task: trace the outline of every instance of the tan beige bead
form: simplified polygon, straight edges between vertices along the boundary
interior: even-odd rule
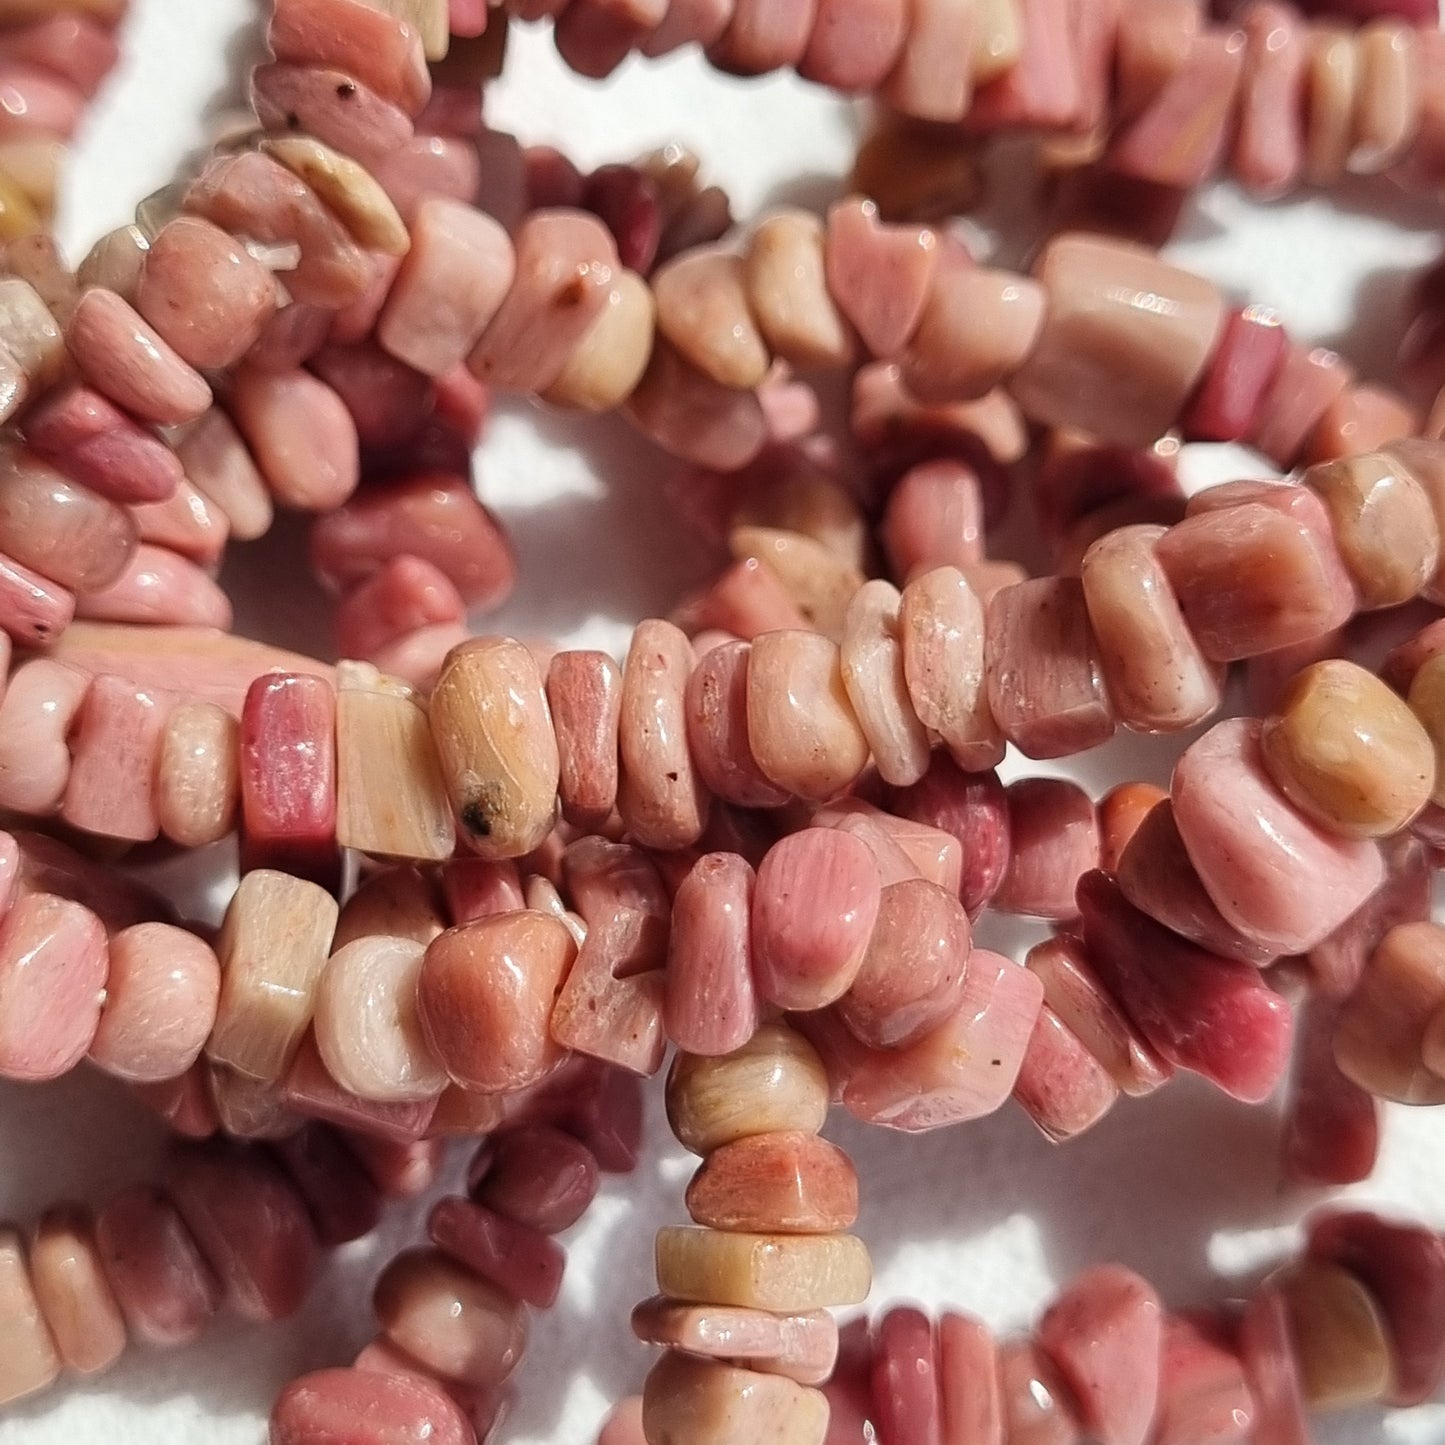
[[[619,407],[638,386],[650,358],[655,328],[655,305],[651,288],[634,271],[618,268],[600,314],[573,351],[556,379],[543,395],[552,404],[601,414]]]
[[[745,278],[751,311],[768,346],[781,359],[797,366],[838,368],[847,365],[854,351],[850,330],[827,290],[824,263],[824,230],[819,218],[808,212],[789,210],[766,218],[752,232],[745,261]]]
[[[1440,562],[1440,537],[1431,503],[1420,483],[1403,466],[1384,453],[1371,452],[1308,468],[1302,479],[1325,503],[1330,515],[1336,544],[1364,609],[1391,607],[1413,599],[1434,575]]]
[[[395,205],[380,184],[362,165],[310,136],[288,135],[264,139],[261,148],[300,178],[336,216],[362,248],[390,255],[401,256],[410,248],[410,236]]]
[[[840,792],[859,776],[868,762],[869,746],[844,688],[839,647],[821,634],[792,630],[762,634],[753,641],[748,667],[747,692],[748,739],[752,754],[763,774],[779,787],[798,796],[823,801]]]
[[[978,142],[957,127],[918,126],[886,118],[865,137],[856,154],[847,190],[873,199],[883,220],[890,222],[942,222],[971,210],[983,194]]]
[[[1430,797],[1433,803],[1445,805],[1445,655],[1428,658],[1417,671],[1411,683],[1407,699],[1411,711],[1427,732],[1434,748],[1436,765],[1434,784]]]
[[[849,603],[865,579],[857,566],[829,546],[799,531],[752,525],[736,527],[729,537],[729,549],[737,561],[755,557],[766,564],[778,577],[788,595],[806,619],[825,636],[835,641],[841,640]]]
[[[804,465],[790,465],[741,497],[731,519],[735,528],[757,527],[806,536],[819,543],[855,570],[864,567],[870,545],[870,524],[854,495],[829,468]]]
[[[60,140],[42,135],[34,138],[22,136],[0,143],[0,172],[5,178],[9,194],[0,225],[4,226],[6,240],[41,230],[40,219],[49,220],[53,215],[57,199],[60,172],[66,158],[66,147]],[[13,192],[19,192],[19,201],[13,199]]]
[[[1419,131],[1422,101],[1418,51],[1419,45],[1411,26],[1383,18],[1362,26],[1357,35],[1360,80],[1352,121],[1348,169],[1359,174],[1383,171],[1404,154]]]
[[[1319,188],[1334,185],[1343,177],[1352,147],[1355,110],[1360,78],[1360,57],[1355,34],[1339,26],[1318,24],[1308,30],[1309,56],[1305,79],[1306,105],[1304,179]]]
[[[0,1228],[0,1405],[6,1405],[48,1387],[59,1375],[61,1364],[53,1339],[41,1313],[34,1291],[20,1235],[12,1228]]]
[[[382,869],[364,881],[341,909],[332,943],[333,954],[357,939],[378,935],[411,939],[426,945],[446,928],[439,897],[432,881],[412,866],[396,866]]]
[[[1338,1265],[1304,1259],[1274,1273],[1268,1282],[1282,1294],[1288,1314],[1295,1361],[1306,1401],[1314,1409],[1324,1411],[1343,1409],[1380,1400],[1389,1391],[1393,1372],[1391,1349],[1377,1304],[1359,1279]]]
[[[65,1367],[79,1374],[96,1374],[109,1368],[124,1350],[128,1338],[124,1319],[106,1276],[94,1238],[94,1222],[88,1211],[76,1206],[62,1206],[49,1211],[39,1222],[31,1251],[30,1266],[36,1297]]]
[[[845,1234],[777,1235],[731,1233],[694,1227],[666,1227],[657,1231],[656,1266],[659,1290],[671,1298],[790,1313],[862,1303],[871,1288],[871,1264],[866,1246],[855,1236]]]
[[[741,389],[757,387],[765,378],[772,360],[749,308],[745,266],[740,258],[710,247],[687,252],[660,267],[651,280],[657,307],[657,328],[685,358],[707,376],[725,386]]]
[[[474,852],[493,859],[523,856],[538,847],[553,827],[561,762],[540,675],[530,651],[517,640],[482,638],[460,645],[449,654],[430,698],[430,722],[443,774],[465,841]]]
[[[844,684],[855,714],[872,751],[879,775],[891,785],[908,786],[921,779],[929,764],[930,750],[928,735],[911,702],[904,671],[904,654],[900,631],[901,596],[897,588],[883,579],[872,579],[858,590],[848,610],[840,653]]]
[[[338,669],[336,732],[337,764],[337,841],[341,846],[376,855],[433,861],[448,859],[455,849],[455,836],[451,808],[427,717],[406,686],[382,677],[365,664],[343,664]]]
[[[127,225],[107,233],[96,241],[76,270],[76,280],[82,291],[94,287],[101,287],[129,300],[134,296],[149,243],[138,226]]]
[[[304,880],[272,870],[258,869],[243,875],[229,907],[215,948],[224,973],[217,1020],[207,1047],[209,1058],[251,1078],[270,1083],[279,1080],[285,1073],[311,1021],[317,984],[326,964],[338,915],[338,904],[324,889]]]
[[[712,1058],[678,1052],[669,1073],[666,1091],[667,1116],[674,1133],[688,1150],[701,1156],[743,1137],[786,1131],[819,1132],[825,1122],[829,1104],[829,1080],[823,1062],[810,1043],[783,1024],[763,1024],[748,1043],[729,1054]]]
[[[1367,670],[1345,660],[1328,660],[1303,669],[1290,684],[1275,714],[1265,720],[1261,738],[1264,760],[1276,785],[1302,812],[1334,834],[1352,838],[1384,837],[1401,830],[1428,802],[1435,785],[1436,759],[1429,734],[1399,696]]]
[[[649,618],[636,627],[623,671],[619,733],[620,774],[617,807],[630,834],[645,847],[673,850],[696,843],[706,824],[711,798],[693,766],[687,742],[685,696],[695,657],[686,635],[669,622]]]
[[[197,848],[219,840],[232,831],[239,794],[239,724],[234,715],[214,703],[193,700],[179,703],[169,715],[161,744],[155,802],[157,818],[164,835],[184,848]]]
[[[373,7],[389,14],[411,26],[420,38],[426,59],[431,62],[444,59],[448,53],[450,36],[448,0],[368,0]],[[500,17],[494,17],[501,26]]]
[[[642,1412],[642,1430],[648,1445],[824,1445],[830,1413],[826,1396],[778,1375],[766,1374],[669,1350],[650,1372],[645,1385]]]
[[[1334,1032],[1334,1056],[1343,1074],[1369,1093],[1408,1104],[1445,1104],[1445,1079],[1428,1070],[1421,1056],[1431,1017],[1445,1004],[1445,927],[1422,921],[1393,927],[1370,955],[1358,986],[1342,1007]]]

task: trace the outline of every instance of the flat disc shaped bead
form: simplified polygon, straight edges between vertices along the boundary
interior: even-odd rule
[[[644,1342],[668,1347],[691,1355],[742,1363],[765,1373],[782,1375],[804,1385],[820,1385],[832,1373],[838,1351],[838,1326],[830,1313],[821,1311],[790,1315],[718,1305],[691,1305],[656,1296],[639,1304],[632,1313],[632,1331]]]
[[[860,1303],[867,1295],[872,1280],[868,1250],[859,1238],[841,1233],[800,1235],[728,1233],[708,1229],[667,1227],[658,1231],[656,1246],[657,1278],[662,1293],[672,1298],[763,1309],[785,1314]]]
[[[616,804],[618,781],[618,738],[622,701],[622,675],[608,654],[595,651],[568,650],[559,653],[551,660],[546,681],[547,700],[556,734],[560,764],[559,791],[563,814],[575,826],[591,831],[605,824]]]
[[[1077,915],[1074,893],[1079,876],[1099,865],[1100,840],[1094,804],[1082,788],[1063,778],[1019,779],[1007,787],[1011,849],[1008,870],[993,903],[998,910],[1065,921]]]
[[[846,1153],[808,1131],[783,1131],[740,1138],[711,1152],[693,1178],[687,1190],[687,1210],[695,1222],[709,1228],[735,1232],[826,1233],[845,1230],[855,1222],[858,1210],[857,1174]]]
[[[751,648],[747,642],[732,640],[708,650],[699,659],[689,678],[685,702],[689,754],[705,785],[721,800],[742,807],[776,807],[787,801],[788,794],[764,777],[752,753],[748,732],[748,673]]]
[[[927,769],[931,749],[926,729],[913,709],[905,677],[904,650],[900,632],[901,593],[886,580],[872,579],[859,589],[850,603],[845,617],[840,654],[844,684],[855,714],[871,748],[880,776],[889,784],[905,786],[917,781]]]
[[[458,1085],[481,1092],[505,1092],[538,1082],[562,1062],[563,1050],[553,1041],[549,1027],[554,1001],[577,955],[577,946],[563,921],[549,914],[520,911],[494,915],[443,933],[428,946],[417,987],[417,1006],[425,1036],[439,1063]]]
[[[0,1230],[0,1301],[4,1304],[0,1317],[0,1398],[0,1402],[8,1404],[48,1387],[58,1377],[62,1362],[37,1300],[20,1235],[13,1229]]]
[[[94,1236],[94,1219],[80,1206],[60,1206],[47,1211],[38,1224],[31,1251],[30,1268],[36,1297],[65,1366],[79,1374],[92,1375],[109,1368],[124,1350],[127,1340],[125,1322],[105,1274]]]
[[[646,1383],[642,1415],[645,1438],[651,1445],[729,1445],[740,1440],[773,1438],[794,1445],[823,1445],[828,1431],[829,1407],[823,1394],[778,1375],[759,1373],[669,1350],[653,1368]]]

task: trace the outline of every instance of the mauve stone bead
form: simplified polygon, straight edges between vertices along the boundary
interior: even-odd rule
[[[1093,543],[1083,557],[1080,578],[1112,706],[1125,726],[1144,732],[1177,731],[1192,725],[1216,710],[1220,699],[1219,672],[1205,659],[1187,623],[1155,548],[1169,530],[1163,526],[1121,526]]]
[[[413,1249],[398,1255],[380,1276],[373,1296],[376,1314],[389,1341],[445,1380],[483,1388],[499,1385],[510,1376],[527,1345],[527,1321],[520,1303],[432,1249]]]
[[[1343,1074],[1334,1058],[1333,1045],[1338,1016],[1338,1002],[1315,993],[1305,1002],[1296,1027],[1299,1034],[1281,1152],[1287,1178],[1310,1185],[1359,1183],[1373,1173],[1379,1151],[1381,1112],[1379,1101]]]
[[[997,1347],[992,1333],[980,1320],[950,1312],[941,1313],[936,1325],[939,1383],[942,1397],[944,1445],[1005,1445],[1003,1407],[997,1361]]]
[[[1072,755],[1108,740],[1114,732],[1114,719],[1105,689],[1098,644],[1091,627],[1081,584],[1073,578],[1042,578],[1004,588],[993,597],[987,611],[986,645],[989,706],[1004,735],[1032,759]]]
[[[229,401],[232,415],[276,501],[295,510],[329,513],[346,501],[356,489],[359,477],[357,424],[339,395],[323,381],[302,369],[268,372],[251,365],[239,367],[233,375]]]
[[[1099,833],[1093,801],[1078,785],[1064,778],[1021,779],[1006,788],[1011,846],[1008,870],[992,904],[1002,911],[1062,921],[1078,916],[1073,893],[1080,875],[1099,866]]]
[[[974,470],[958,459],[945,457],[919,463],[906,471],[890,492],[881,524],[881,537],[894,578],[906,583],[935,568],[972,565],[983,559],[984,508],[980,486]]]
[[[877,866],[868,847],[851,835],[832,830],[806,829],[781,840],[771,848],[759,868],[752,904],[752,956],[759,992],[765,1000],[786,1009],[817,1009],[843,996],[858,974],[878,916],[881,886]]]
[[[689,679],[685,698],[689,751],[702,780],[719,798],[742,807],[775,807],[787,801],[787,793],[770,782],[760,771],[748,740],[747,679],[751,649],[745,641],[727,641],[701,655]]]
[[[502,1291],[540,1309],[551,1308],[559,1295],[566,1261],[565,1252],[555,1241],[532,1227],[514,1221],[466,1199],[451,1196],[436,1203],[428,1218],[427,1235],[444,1253]]]
[[[1297,1366],[1305,1399],[1313,1409],[1324,1411],[1347,1408],[1383,1399],[1390,1389],[1394,1356],[1380,1309],[1367,1287],[1348,1270],[1311,1256],[1274,1272],[1267,1283],[1282,1295],[1289,1318]]]
[[[1259,722],[1233,718],[1214,727],[1185,751],[1176,764],[1171,786],[1175,824],[1203,885],[1226,920],[1246,935],[1283,953],[1307,952],[1349,917],[1384,880],[1383,861],[1374,842],[1331,837],[1302,816],[1271,783],[1263,761]]]
[[[790,1445],[824,1445],[828,1427],[829,1406],[823,1394],[778,1375],[763,1374],[669,1350],[650,1372],[645,1387],[643,1413],[645,1437],[650,1445],[727,1445],[740,1439],[764,1439],[768,1433]]]
[[[856,1171],[845,1152],[807,1131],[781,1131],[737,1139],[710,1152],[690,1183],[686,1194],[688,1211],[694,1222],[712,1229],[739,1232],[825,1234],[846,1230],[857,1220],[858,1186]]]
[[[492,916],[443,933],[428,946],[418,982],[417,1001],[423,1030],[438,1060],[457,1084],[481,1092],[510,1091],[539,1081],[562,1061],[562,1053],[548,1030],[553,1004],[578,951],[567,926],[550,915],[523,911]]]
[[[1172,1315],[1164,1321],[1159,1403],[1151,1445],[1244,1445],[1251,1437],[1255,1406],[1236,1350],[1224,1343],[1212,1321]]]
[[[271,63],[254,67],[250,83],[250,99],[260,121],[267,131],[282,132],[293,128],[344,150],[366,164],[378,162],[412,138],[413,122],[404,111],[350,74],[319,65]]]
[[[163,547],[140,543],[121,577],[105,589],[79,597],[75,613],[81,618],[125,623],[200,626],[230,629],[233,616],[230,601],[218,585],[198,565]]]
[[[1265,199],[1285,193],[1296,183],[1303,160],[1303,108],[1300,103],[1307,60],[1307,36],[1297,12],[1290,6],[1265,0],[1244,10],[1239,17],[1247,41],[1237,129],[1233,141],[1230,168],[1252,194]]]
[[[875,202],[856,196],[836,203],[828,211],[825,244],[825,265],[829,294],[860,336],[870,356],[889,359],[902,351],[919,326],[938,262],[939,239],[933,230],[916,226],[881,224]]]
[[[634,1334],[646,1343],[667,1347],[694,1356],[720,1359],[768,1374],[780,1375],[805,1385],[822,1385],[833,1372],[839,1341],[838,1325],[827,1311],[783,1315],[733,1306],[679,1303],[657,1295],[635,1306],[631,1321]]]
[[[896,1307],[887,1311],[873,1328],[872,1391],[881,1440],[920,1445],[943,1445],[942,1402],[939,1379],[939,1359],[932,1320],[920,1310],[912,1307]]]
[[[156,1082],[180,1076],[196,1061],[208,1038],[215,1020],[221,980],[219,965],[212,949],[192,932],[163,922],[133,924],[110,937],[105,1006],[89,1050],[91,1060],[111,1074],[136,1082]]]
[[[1337,354],[1325,348],[1308,348],[1290,343],[1256,412],[1255,421],[1244,439],[1283,469],[1293,465],[1319,421],[1352,379],[1352,372]]]
[[[476,1435],[464,1412],[441,1387],[418,1373],[384,1373],[354,1368],[315,1371],[290,1382],[279,1396],[270,1414],[269,1445],[475,1445]]]
[[[307,65],[323,57],[415,116],[430,96],[431,82],[420,37],[415,29],[387,12],[356,0],[279,0],[267,31],[267,43],[279,61]]]
[[[831,1379],[822,1387],[831,1409],[824,1445],[870,1445],[878,1439],[875,1409],[871,1387],[872,1347],[870,1323],[866,1317],[859,1316],[840,1327],[837,1363]],[[999,1441],[987,1445],[1002,1445]]]
[[[552,660],[546,677],[546,692],[560,758],[559,794],[564,815],[572,825],[589,832],[604,825],[614,810],[618,786],[618,738],[622,701],[622,674],[610,657],[600,651],[560,651]]]
[[[927,770],[930,754],[929,737],[912,706],[906,681],[900,619],[901,593],[887,581],[875,579],[867,582],[854,594],[846,613],[840,653],[844,685],[855,715],[870,746],[878,773],[889,784],[906,786],[917,781]]]
[[[119,1357],[128,1342],[125,1322],[105,1274],[94,1236],[94,1222],[89,1210],[77,1205],[62,1205],[45,1212],[37,1227],[30,1254],[30,1271],[35,1295],[59,1355],[68,1369],[85,1376],[106,1371]]]
[[[674,614],[674,618],[693,630],[694,652],[701,656],[700,640],[703,633],[710,632],[747,641],[764,632],[789,628],[807,628],[808,620],[790,595],[777,571],[756,557],[744,557],[725,569],[706,591],[685,599]]]
[[[1075,1278],[1043,1315],[1037,1333],[1039,1345],[1070,1384],[1083,1428],[1105,1445],[1146,1445],[1158,1395],[1163,1311],[1157,1293],[1144,1279],[1119,1265],[1097,1266]]]
[[[48,1387],[59,1375],[63,1363],[37,1300],[20,1235],[13,1228],[0,1229],[0,1323],[0,1403],[9,1404]]]
[[[1100,866],[1104,871],[1117,874],[1128,844],[1151,810],[1159,803],[1167,800],[1168,792],[1154,784],[1140,782],[1129,782],[1118,785],[1103,796],[1096,807],[1100,839]]]
[[[1253,1441],[1257,1445],[1311,1445],[1312,1435],[1296,1366],[1287,1310],[1278,1291],[1263,1288],[1248,1302],[1238,1328],[1238,1346],[1255,1409]]]
[[[353,1241],[370,1233],[380,1221],[382,1208],[380,1192],[336,1130],[316,1123],[272,1145],[285,1172],[303,1198],[321,1244],[330,1247]]]
[[[704,1157],[721,1146],[749,1136],[788,1131],[819,1132],[826,1118],[829,1100],[829,1079],[817,1051],[800,1035],[781,1024],[763,1024],[745,1046],[718,1060],[678,1053],[667,1080],[667,1114],[670,1125],[684,1147]]]
[[[1259,940],[1225,920],[1201,880],[1176,825],[1173,804],[1166,796],[1142,821],[1114,870],[1122,894],[1132,905],[1167,928],[1211,952],[1262,967],[1271,964],[1281,951],[1275,943]]]
[[[1301,460],[1302,464],[1325,463],[1375,452],[1393,442],[1421,435],[1430,436],[1438,430],[1400,395],[1383,387],[1360,384],[1348,386],[1331,401],[1311,431]],[[1418,550],[1420,539],[1407,537],[1408,553]]]
[[[440,882],[447,913],[453,925],[463,925],[481,918],[522,909],[525,905],[521,876],[517,864],[511,859],[493,860],[459,857],[444,864],[440,873]]]
[[[674,895],[666,977],[664,1020],[670,1041],[693,1054],[726,1054],[746,1043],[758,1025],[760,1013],[755,987],[750,924],[754,877],[752,868],[737,854],[709,853],[696,862]]]
[[[1096,1059],[1046,1002],[1035,1024],[1012,1095],[1047,1139],[1056,1143],[1076,1136],[1099,1122],[1115,1103],[1121,1090],[1102,1063]]]
[[[244,1154],[235,1149],[199,1150],[184,1157],[170,1179],[169,1190],[184,1221],[224,1285],[230,1305],[245,1318],[261,1322],[288,1317],[300,1307],[317,1270],[317,1238],[299,1193],[274,1164],[255,1154]]]
[[[334,622],[337,651],[342,657],[372,660],[387,647],[424,628],[465,620],[466,606],[451,579],[431,562],[408,554],[399,554],[343,596],[337,607]]]
[[[1223,304],[1216,287],[1161,262],[1144,249],[1075,234],[1050,241],[1034,268],[1048,296],[1039,343],[1009,385],[1016,399],[1034,419],[1055,426],[1075,426],[1111,441],[1147,447],[1173,426],[1209,358],[1223,320]]]
[[[492,1141],[490,1162],[484,1177],[470,1183],[471,1197],[500,1214],[548,1234],[560,1233],[577,1223],[595,1196],[599,1185],[597,1159],[582,1142],[557,1128],[541,1125],[504,1131]]]
[[[955,895],[919,877],[894,883],[882,890],[875,923],[861,965],[847,993],[839,1001],[838,1014],[860,1041],[875,1049],[906,1048],[945,1023],[960,1004],[971,943],[971,929],[967,915]]]
[[[153,1346],[175,1346],[193,1341],[220,1305],[220,1286],[200,1252],[197,1243],[169,1196],[157,1189],[137,1185],[113,1197],[100,1211],[96,1225],[97,1242],[104,1268],[133,1337]]]
[[[441,898],[433,879],[410,865],[395,865],[378,870],[362,883],[341,909],[332,943],[333,954],[351,942],[375,935],[414,940],[423,944],[429,943],[446,927],[441,910]]]
[[[763,411],[756,392],[725,387],[700,373],[660,337],[655,341],[646,370],[625,405],[625,413],[643,434],[670,453],[703,466],[725,471],[738,470],[756,457],[768,438]]]
[[[1288,342],[1278,313],[1267,307],[1255,305],[1231,311],[1205,375],[1181,422],[1184,435],[1194,441],[1237,441],[1248,435],[1260,413],[1263,399],[1283,362]]]
[[[1260,1102],[1272,1092],[1287,1065],[1293,1023],[1287,1002],[1263,982],[1257,969],[1213,955],[1173,934],[1125,902],[1114,881],[1095,871],[1080,880],[1078,896],[1089,959],[1103,982],[1155,1050],[1170,1063],[1203,1075],[1230,1095],[1248,1102]]]
[[[565,849],[562,862],[564,883],[574,906],[590,926],[603,924],[616,912],[626,909],[637,913],[646,921],[642,949],[648,967],[662,968],[665,957],[671,903],[656,864],[648,854],[630,844],[613,843],[602,837],[592,836],[576,840]]]
[[[141,843],[156,838],[159,826],[154,805],[155,779],[166,718],[173,700],[168,694],[142,690],[119,678],[105,675],[96,677],[82,702],[71,743],[71,770],[59,814],[71,826],[101,836]]]
[[[1043,1352],[1027,1338],[1004,1341],[997,1352],[1006,1438],[1010,1445],[1078,1445],[1083,1437],[1067,1386]]]
[[[755,388],[766,376],[772,358],[748,307],[745,261],[711,246],[686,252],[661,266],[652,280],[657,304],[657,328],[681,354],[705,375],[723,385],[738,388]]]

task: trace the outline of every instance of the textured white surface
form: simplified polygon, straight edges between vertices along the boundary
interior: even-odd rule
[[[861,1229],[876,1254],[879,1301],[906,1296],[972,1308],[1002,1328],[1025,1324],[1058,1282],[1092,1261],[1115,1257],[1146,1272],[1176,1305],[1207,1301],[1292,1247],[1295,1221],[1316,1199],[1281,1189],[1276,1165],[1277,1119],[1184,1081],[1154,1100],[1125,1104],[1088,1138],[1055,1150],[1014,1110],[960,1130],[914,1139],[838,1125],[834,1135],[856,1155],[865,1185]],[[696,550],[677,544],[654,498],[658,458],[617,423],[575,424],[509,406],[499,410],[480,461],[483,494],[502,512],[518,544],[522,584],[497,625],[618,647],[631,620],[665,605],[707,566]],[[607,87],[566,76],[543,34],[516,35],[510,79],[496,93],[493,119],[530,139],[557,141],[588,166],[675,138],[695,146],[745,217],[772,200],[827,201],[847,163],[854,119],[849,107],[787,78],[744,84],[719,79],[690,59],[628,67]],[[347,1359],[372,1332],[367,1293],[381,1260],[420,1233],[421,1206],[389,1219],[381,1235],[335,1258],[301,1317],[273,1330],[220,1324],[197,1347],[168,1354],[139,1351],[91,1388],[64,1388],[0,1420],[0,1445],[87,1445],[91,1442],[256,1445],[274,1391],[297,1372]],[[1400,327],[1396,303],[1409,275],[1435,252],[1431,213],[1375,188],[1258,211],[1227,190],[1205,197],[1176,252],[1243,293],[1280,306],[1297,334],[1336,340],[1372,375],[1384,371]],[[588,1445],[607,1402],[639,1386],[646,1362],[626,1331],[630,1303],[650,1291],[650,1234],[659,1221],[678,1218],[687,1161],[667,1142],[655,1090],[648,1106],[653,1147],[637,1176],[612,1181],[571,1243],[572,1262],[560,1307],[538,1319],[518,1382],[520,1401],[503,1440]],[[126,220],[137,197],[164,183],[202,135],[202,120],[234,103],[243,64],[253,55],[259,0],[136,0],[124,67],[87,134],[64,230],[74,255],[102,230]],[[158,1170],[164,1141],[117,1087],[94,1076],[41,1089],[0,1088],[0,1213],[30,1224],[45,1204],[67,1196],[95,1201]],[[1378,1177],[1356,1194],[1445,1224],[1445,1126],[1438,1114],[1393,1110]],[[324,648],[313,597],[277,585],[299,574],[303,531],[291,528],[231,570],[262,577],[266,609],[243,608],[251,625],[298,645]],[[1445,1442],[1445,1406],[1427,1406],[1381,1423],[1368,1414],[1340,1419],[1319,1432],[1326,1445]],[[1170,750],[1129,743],[1090,760],[1089,779],[1164,774]],[[1230,459],[1205,457],[1192,467],[1220,476]],[[1024,930],[997,929],[994,943],[1022,943]],[[1022,204],[1004,189],[1000,214]]]

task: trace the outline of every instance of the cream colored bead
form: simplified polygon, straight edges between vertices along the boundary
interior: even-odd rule
[[[824,1394],[786,1379],[669,1350],[650,1372],[643,1392],[642,1427],[648,1445],[823,1445],[828,1430],[829,1406]]]
[[[619,408],[639,383],[650,358],[655,328],[655,305],[652,292],[643,279],[631,270],[618,269],[601,313],[573,351],[556,380],[544,394],[546,400],[558,406],[571,407],[595,414]]]
[[[1358,1278],[1337,1265],[1305,1259],[1276,1272],[1268,1281],[1284,1297],[1290,1320],[1294,1354],[1306,1400],[1316,1410],[1336,1410],[1378,1401],[1389,1391],[1393,1371],[1391,1350],[1378,1305]]]
[[[296,135],[266,138],[261,147],[312,189],[362,247],[391,255],[403,255],[410,247],[410,237],[403,220],[387,193],[363,166],[312,137]]]
[[[871,1263],[866,1246],[855,1236],[843,1234],[811,1235],[771,1235],[732,1233],[694,1227],[666,1227],[657,1232],[656,1269],[659,1289],[670,1298],[790,1313],[857,1304],[866,1299],[871,1285]]]

